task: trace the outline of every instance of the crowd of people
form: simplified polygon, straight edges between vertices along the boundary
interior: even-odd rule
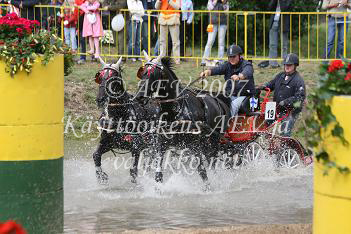
[[[84,63],[86,59],[86,54],[91,55],[94,60],[100,56],[100,45],[99,40],[104,34],[103,29],[111,29],[111,19],[121,12],[121,9],[128,9],[129,13],[125,14],[125,20],[126,29],[113,32],[113,40],[117,45],[119,54],[124,55],[128,53],[128,58],[135,62],[142,50],[155,55],[171,55],[175,57],[176,64],[180,64],[180,58],[186,56],[186,42],[190,40],[191,28],[194,18],[194,5],[192,0],[81,0],[6,0],[2,3],[11,3],[22,17],[39,20],[43,28],[54,29],[61,37],[61,24],[63,20],[65,43],[71,47],[73,51],[78,51],[78,43],[80,47],[79,52],[83,53],[77,63]],[[279,37],[281,40],[283,58],[287,55],[289,40],[290,16],[281,12],[289,12],[293,6],[295,0],[270,0],[267,11],[277,13],[271,15],[269,26],[269,57],[272,61],[264,61],[259,64],[260,67],[279,67],[277,60],[278,55]],[[212,47],[218,35],[218,63],[222,63],[225,51],[225,40],[229,21],[227,12],[231,9],[228,0],[207,0],[207,10],[214,12],[208,14],[207,41],[203,54],[202,63],[206,63],[210,57]],[[337,52],[337,57],[342,57],[344,45],[344,23],[348,22],[342,14],[335,14],[335,12],[347,12],[351,7],[351,0],[323,0],[322,9],[328,10],[328,45],[325,52],[325,58],[330,58],[331,51],[334,46],[335,34],[338,33]],[[58,8],[34,7],[40,5],[65,6],[64,13]],[[148,36],[152,37],[154,51],[149,51]],[[149,25],[152,31],[152,35],[148,35]],[[161,10],[153,12],[149,15],[148,10]],[[128,48],[123,48],[126,41]],[[86,44],[90,45],[87,52]],[[279,31],[283,30],[281,37]],[[159,33],[154,33],[159,29]]]

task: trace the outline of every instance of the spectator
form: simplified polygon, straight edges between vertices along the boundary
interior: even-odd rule
[[[147,53],[149,52],[148,41],[148,24],[150,23],[150,27],[151,29],[154,27],[152,27],[154,20],[154,15],[151,15],[150,20],[150,22],[149,23],[149,18],[147,14],[146,14],[141,18],[143,18],[142,27],[142,49],[146,51]],[[156,0],[142,0],[143,6],[143,7],[145,11],[155,9],[155,4]],[[149,35],[150,37],[152,36],[150,35]]]
[[[270,11],[274,11],[277,13],[271,15],[269,29],[270,27],[269,38],[269,58],[276,59],[278,56],[278,42],[281,18],[281,12],[286,12],[291,10],[291,6],[294,0],[271,0],[268,7]],[[288,49],[289,37],[288,37],[290,29],[290,15],[284,13],[283,18],[283,41],[282,54],[284,59],[287,55]],[[264,61],[258,64],[259,67],[264,68],[270,65],[272,68],[276,68],[280,67],[276,60]]]
[[[40,2],[40,0],[11,0],[11,4],[15,6],[20,9],[22,19],[23,18],[25,18],[31,20],[36,20],[40,21],[41,17],[39,8],[35,8],[34,6],[39,4]]]
[[[48,28],[48,22],[47,20],[50,15],[49,12],[50,9],[47,7],[40,7],[39,10],[41,18],[36,20],[40,21],[41,28],[47,30]],[[40,5],[50,5],[51,1],[52,0],[40,0]]]
[[[113,17],[119,13],[121,9],[127,9],[127,0],[117,0],[119,1],[113,0],[105,0],[104,3],[104,9],[109,11],[110,15],[110,17],[111,21]],[[118,54],[120,55],[124,55],[124,30],[121,30],[121,31],[114,33],[113,32],[114,41],[116,44],[118,40]],[[111,23],[109,22],[103,21],[103,25],[104,23],[106,24],[105,27],[108,28],[107,22],[109,24]],[[127,25],[127,20],[125,24]]]
[[[332,14],[332,12],[343,12],[347,13],[347,9],[351,9],[350,0],[324,0],[322,7],[322,9],[326,10],[331,14],[328,14],[328,46],[325,53],[326,54],[325,58],[330,58],[332,48],[333,50],[336,31],[337,27],[338,35],[338,39],[336,53],[336,58],[342,58],[344,49],[344,24],[346,23],[346,34],[348,30],[348,18],[346,18],[346,22],[344,20],[344,14]]]
[[[56,8],[56,7],[60,7],[63,3],[63,0],[52,0],[50,3],[51,6],[54,6],[49,9],[48,25],[49,29],[50,30],[54,30],[55,34],[59,36],[59,37],[63,36],[61,34],[61,20],[62,20],[60,11],[61,12],[60,8]]]
[[[213,25],[213,29],[209,30],[208,31],[208,38],[203,57],[202,62],[202,64],[206,64],[206,60],[210,57],[212,47],[216,38],[218,31],[218,59],[219,57],[221,64],[223,61],[225,43],[225,39],[227,28],[228,15],[224,13],[210,13],[209,19],[210,25]],[[207,7],[209,11],[229,11],[229,5],[227,1],[228,0],[208,0],[208,2]]]
[[[128,9],[130,13],[131,17],[131,18],[128,31],[129,31],[128,53],[128,55],[140,55],[140,48],[141,30],[142,16],[144,16],[144,11],[143,4],[141,0],[127,0]],[[137,60],[133,56],[132,61],[134,62]]]
[[[172,42],[171,35],[172,34],[168,33],[168,37],[165,39],[168,40],[167,46],[168,46],[167,50],[168,50],[166,55],[169,56],[171,56],[172,52]],[[160,54],[159,45],[159,37],[158,37],[156,42],[155,45],[154,52],[154,56],[158,56]]]
[[[73,52],[75,53],[77,49],[76,34],[76,29],[77,19],[74,14],[74,8],[73,3],[68,0],[66,0],[65,4],[64,15],[64,27],[65,43],[69,46],[70,46]]]
[[[187,35],[191,35],[191,31],[187,30],[189,27],[186,26],[191,24],[193,20],[194,14],[193,12],[182,12],[182,20],[180,26],[180,53],[181,57],[184,57],[186,54],[186,37]],[[193,9],[193,4],[192,0],[182,0],[181,3],[181,10],[184,11],[192,11]]]
[[[84,64],[86,61],[86,54],[85,56],[86,50],[86,39],[87,38],[83,37],[83,31],[84,15],[84,11],[79,8],[85,1],[86,0],[75,0],[75,5],[76,7],[74,13],[77,20],[78,18],[78,34],[77,32],[78,39],[81,49],[80,53],[81,51],[80,59],[76,62],[79,64]]]
[[[100,16],[98,9],[100,6],[100,4],[98,0],[89,0],[85,2],[79,7],[85,12],[83,26],[83,37],[88,37],[89,41],[90,50],[89,50],[88,54],[94,54],[95,59],[99,57],[100,57],[99,41],[99,37],[103,36],[102,27]],[[94,47],[95,44],[95,49]]]
[[[180,0],[157,0],[154,8],[164,11],[160,13],[159,21],[160,27],[160,36],[159,41],[160,53],[163,57],[166,53],[166,48],[168,30],[170,32],[172,41],[173,55],[176,57],[175,62],[176,64],[180,64],[180,44],[179,35],[180,13],[173,10],[180,10]]]

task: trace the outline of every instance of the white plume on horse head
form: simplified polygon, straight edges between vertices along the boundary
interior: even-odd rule
[[[160,53],[160,55],[156,58],[155,63],[157,64],[161,61],[162,57],[162,53]]]
[[[98,59],[99,57],[100,62],[104,68],[106,65],[106,64],[103,59],[99,56]]]
[[[143,50],[143,51],[145,58],[146,61],[150,61],[151,59],[145,50]]]
[[[113,67],[116,69],[119,69],[122,61],[122,55],[116,63],[111,65]]]

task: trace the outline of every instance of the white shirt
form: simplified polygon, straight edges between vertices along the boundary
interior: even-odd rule
[[[144,16],[144,10],[143,6],[142,1],[138,0],[127,0],[128,9],[129,11],[132,16],[132,20],[138,21],[142,22],[142,16]]]

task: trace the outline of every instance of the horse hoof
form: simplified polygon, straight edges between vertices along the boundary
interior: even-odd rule
[[[130,169],[130,175],[132,179],[131,180],[132,183],[137,183],[136,179],[137,177],[137,170],[135,169]]]
[[[204,185],[203,189],[202,187],[203,192],[211,192],[212,190],[212,189],[209,182],[206,182]]]
[[[156,182],[159,183],[163,183],[163,176],[162,172],[156,172],[155,179]]]
[[[99,184],[104,185],[108,183],[108,175],[104,172],[101,170],[96,170],[96,177]]]

